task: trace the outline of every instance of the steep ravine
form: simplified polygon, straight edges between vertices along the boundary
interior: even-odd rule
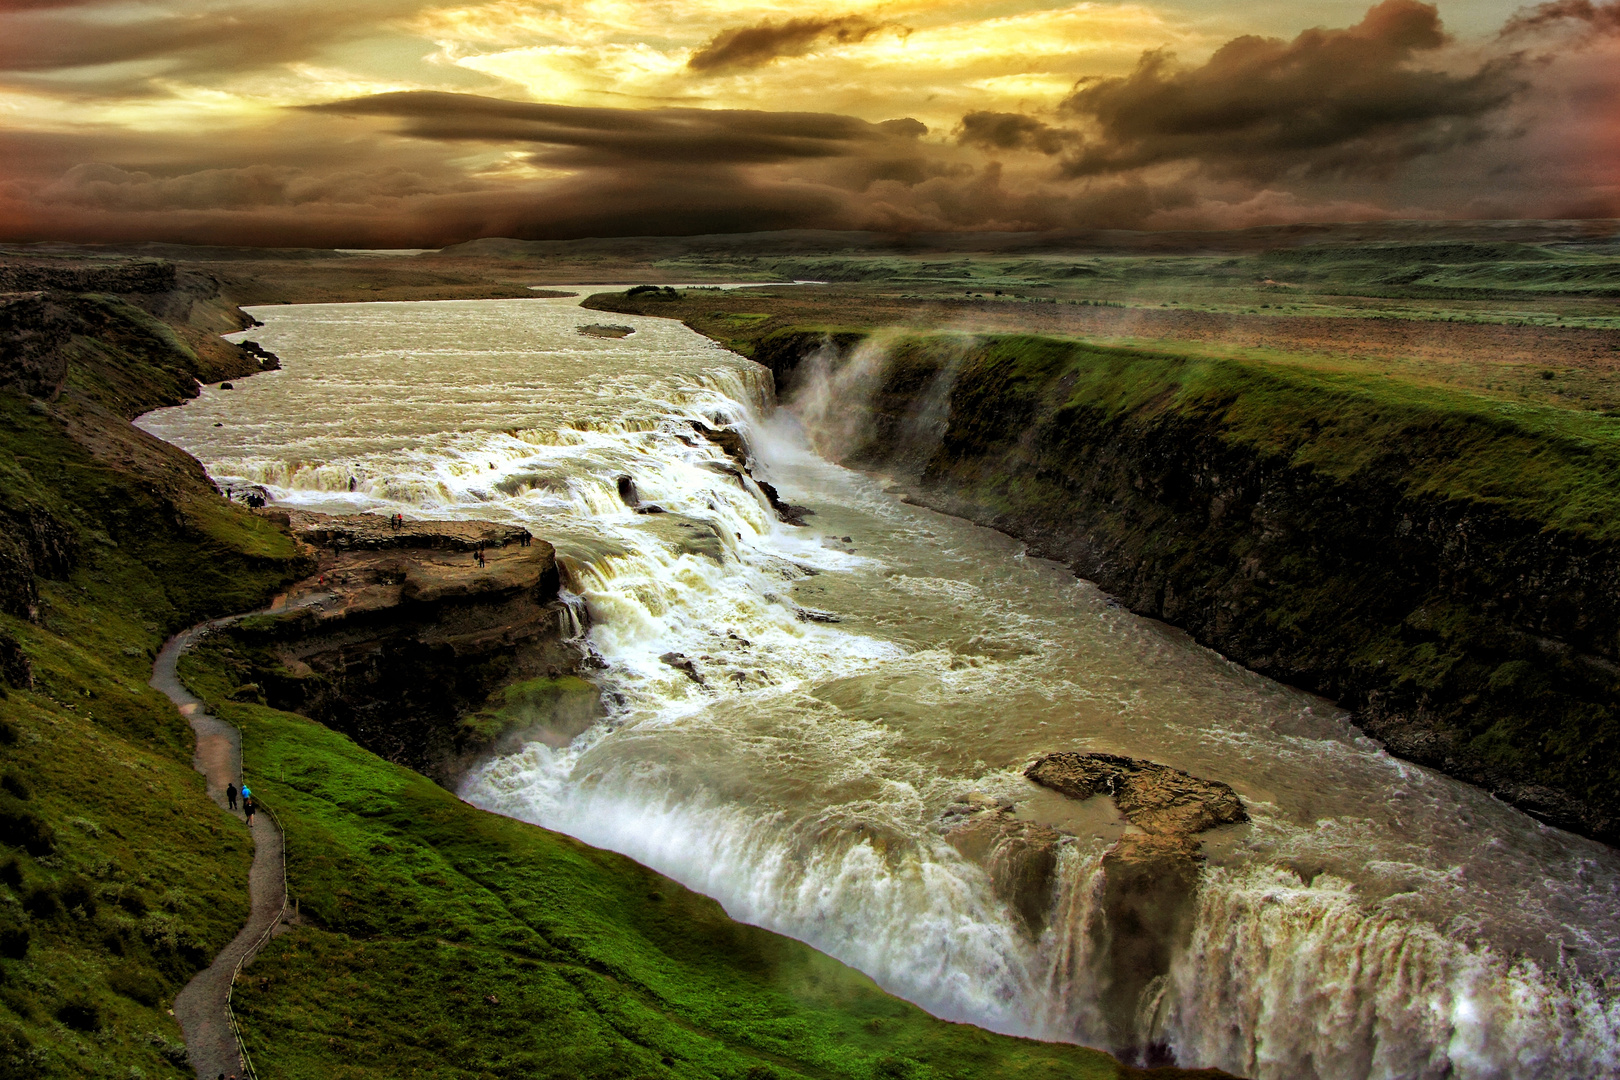
[[[915,501],[1001,529],[1098,584],[1136,612],[1165,620],[1264,675],[1337,699],[1394,753],[1478,784],[1548,822],[1613,843],[1620,841],[1620,722],[1620,549],[1602,493],[1620,469],[1620,454],[1599,417],[1547,409],[1509,409],[1488,400],[1349,377],[1330,378],[1251,362],[1194,359],[1030,337],[893,336],[805,331],[777,333],[756,344],[755,354],[827,449],[847,463],[895,474]]]

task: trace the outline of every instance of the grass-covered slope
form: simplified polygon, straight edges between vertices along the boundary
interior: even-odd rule
[[[422,777],[367,753],[343,736],[290,714],[230,701],[229,660],[206,646],[183,661],[183,676],[227,719],[243,728],[248,781],[274,807],[287,832],[289,887],[307,925],[277,939],[256,962],[235,1003],[264,1078],[529,1077],[852,1077],[1114,1077],[1120,1067],[1095,1050],[1014,1039],[940,1021],[884,993],[858,973],[793,940],[729,920],[715,903],[621,856],[595,850],[566,837],[473,809]]]
[[[16,387],[0,391],[0,664],[0,999],[0,1077],[187,1075],[179,1031],[167,1008],[177,990],[235,934],[245,916],[250,841],[205,796],[202,778],[191,769],[192,735],[166,698],[146,685],[154,652],[167,634],[200,618],[256,604],[300,563],[293,543],[266,523],[216,497],[194,461],[128,427],[124,417],[185,393],[203,369],[193,353],[148,316],[113,299],[57,297],[63,319],[50,349],[65,365],[61,395],[43,401]]]
[[[1549,821],[1614,842],[1620,839],[1620,417],[1460,390],[1329,358],[1196,355],[1029,335],[914,334],[886,339],[879,384],[869,400],[844,405],[870,412],[869,437],[846,460],[914,474],[919,498],[1015,534],[1124,599],[1133,609],[1171,621],[1260,672],[1336,697],[1396,752],[1486,786]],[[869,332],[808,327],[773,331],[752,342],[754,354],[790,387],[798,360],[817,348],[851,356]],[[943,433],[922,422],[918,402],[947,394],[950,418]]]

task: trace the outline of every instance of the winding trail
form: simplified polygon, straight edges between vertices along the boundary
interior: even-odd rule
[[[197,974],[176,997],[173,1012],[182,1029],[190,1061],[200,1080],[211,1080],[221,1075],[241,1077],[250,1075],[244,1062],[229,1007],[229,994],[237,970],[270,938],[285,914],[287,899],[282,833],[268,812],[257,815],[252,829],[254,852],[249,881],[250,914],[242,929],[205,970]],[[240,821],[245,820],[240,810],[229,810],[225,794],[226,785],[242,783],[240,731],[208,713],[201,701],[187,690],[177,674],[178,658],[208,630],[234,620],[228,619],[200,624],[168,640],[155,659],[150,685],[170,698],[190,724],[198,739],[192,765],[206,777],[208,794],[222,810]]]

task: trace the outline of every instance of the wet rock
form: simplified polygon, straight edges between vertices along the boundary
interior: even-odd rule
[[[808,523],[804,519],[815,512],[809,508],[788,503],[781,498],[776,488],[768,482],[755,479],[755,482],[780,520],[789,525],[803,527]]]
[[[1032,938],[1044,930],[1052,906],[1058,848],[1064,838],[1057,831],[1040,823],[1020,820],[1013,816],[1011,803],[974,793],[954,803],[941,818],[946,840],[967,858],[986,868],[994,894],[1017,914]]]
[[[706,461],[702,463],[703,467],[718,474],[730,477],[737,481],[739,487],[747,491],[747,485],[744,479],[746,470],[724,462]]]
[[[661,662],[681,672],[694,682],[700,686],[706,686],[706,681],[696,666],[696,662],[679,652],[668,652],[660,656]]]
[[[221,390],[234,390],[234,384],[228,381],[220,383],[218,388]]]
[[[280,370],[281,364],[277,355],[262,348],[257,342],[249,341],[244,341],[237,344],[240,350],[258,361],[263,371]],[[255,320],[254,325],[264,325]]]
[[[656,516],[649,517],[640,527],[647,529],[676,548],[677,552],[711,559],[717,563],[724,563],[724,546],[719,533],[710,523],[683,515],[659,511]]]
[[[1109,794],[1130,823],[1151,834],[1187,836],[1221,825],[1240,823],[1249,820],[1240,799],[1228,784],[1202,779],[1157,763],[1109,754],[1052,753],[1037,760],[1024,771],[1032,781],[1080,801],[1098,794]]]
[[[641,505],[640,498],[633,478],[626,474],[616,477],[617,492],[622,502],[629,508],[636,508]]]
[[[627,326],[608,324],[588,324],[575,328],[580,335],[611,339],[623,339],[635,333],[634,328]]]
[[[710,442],[718,447],[741,469],[749,469],[750,453],[746,441],[740,432],[731,427],[713,428],[694,419],[691,423],[692,428]]]
[[[1125,1059],[1145,1063],[1162,1059],[1164,1051],[1156,991],[1164,985],[1174,956],[1189,943],[1196,913],[1196,895],[1202,868],[1196,840],[1190,837],[1141,833],[1127,835],[1109,848],[1102,859],[1102,924],[1093,928],[1099,962],[1098,1000],[1110,1030],[1110,1045]]]
[[[318,572],[292,587],[265,616],[256,616],[229,629],[244,665],[238,684],[274,707],[302,713],[343,732],[373,752],[451,786],[513,731],[544,727],[562,734],[593,715],[595,689],[576,677],[586,661],[579,642],[585,612],[571,610],[560,592],[560,572],[552,546],[522,530],[488,522],[410,522],[396,532],[382,515],[325,516],[302,511],[275,511],[286,516],[295,535],[311,546]]]

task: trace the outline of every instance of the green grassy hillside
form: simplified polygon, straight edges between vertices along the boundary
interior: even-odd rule
[[[168,1005],[179,988],[234,935],[245,917],[250,841],[206,799],[202,777],[191,769],[192,735],[165,697],[146,686],[153,655],[167,634],[201,618],[256,604],[301,564],[295,545],[265,522],[215,497],[195,463],[126,426],[124,415],[165,399],[197,368],[195,356],[171,335],[155,334],[149,316],[100,297],[84,304],[86,318],[115,331],[100,339],[78,334],[60,346],[73,356],[63,394],[50,403],[0,390],[0,560],[7,585],[0,614],[0,654],[10,657],[0,697],[0,958],[0,1077],[182,1075],[189,1072]]]
[[[1268,458],[1344,481],[1373,471],[1387,477],[1409,497],[1478,504],[1553,529],[1609,541],[1620,536],[1620,416],[1501,400],[1352,370],[1110,347],[1036,336],[998,335],[977,343],[972,376],[987,392],[1026,399],[1031,413],[1086,411],[1088,419],[1143,424],[1170,417],[1217,421],[1222,441]],[[914,338],[897,342],[891,351],[896,364],[920,363],[931,373],[938,339]]]

